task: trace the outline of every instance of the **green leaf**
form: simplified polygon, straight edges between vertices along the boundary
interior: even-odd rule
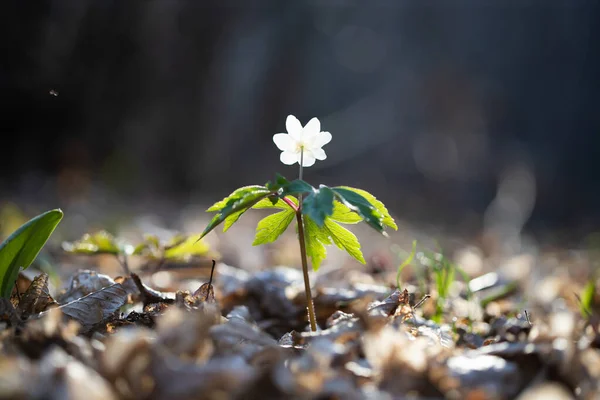
[[[583,317],[588,317],[592,315],[592,310],[594,301],[595,293],[595,283],[594,279],[589,279],[584,288],[581,294],[580,303],[580,310]]]
[[[273,194],[270,190],[263,186],[254,185],[240,188],[235,191],[229,196],[210,207],[207,211],[218,211],[200,236],[200,240],[202,238],[211,231],[228,217],[232,216],[229,225],[225,228],[229,228],[237,219],[241,215],[240,211],[244,211],[251,207],[261,200]]]
[[[338,201],[334,199],[333,209],[333,213],[329,218],[338,222],[348,224],[355,224],[364,220],[359,215]]]
[[[303,222],[305,235],[305,240],[307,256],[311,259],[313,270],[317,271],[327,254],[325,246],[331,244],[329,237],[321,228],[319,228],[315,222],[311,220],[309,216],[305,215],[303,218]]]
[[[332,189],[338,200],[353,211],[360,215],[368,224],[379,232],[383,233],[383,224],[382,226],[383,215],[363,196],[351,190],[339,187],[337,187]]]
[[[74,242],[63,242],[62,247],[66,252],[78,254],[112,254],[116,255],[121,253],[121,248],[117,243],[113,235],[105,231],[99,231],[93,234],[85,234],[78,240]]]
[[[189,260],[192,256],[202,256],[206,255],[210,252],[210,248],[208,244],[200,239],[200,235],[197,234],[188,236],[171,247],[165,247],[164,256],[167,259]]]
[[[263,218],[257,225],[256,234],[253,244],[254,246],[262,244],[274,242],[286,229],[293,220],[296,214],[295,214],[294,210],[287,206],[287,210],[281,211]]]
[[[398,228],[393,218],[392,218],[384,204],[380,201],[373,195],[365,190],[346,186],[340,186],[337,188],[340,188],[352,191],[362,196],[367,200],[380,212],[383,217],[382,224],[388,226],[396,231]]]
[[[226,232],[241,216],[244,213],[249,209],[247,208],[246,208],[231,214],[225,218],[223,225],[223,232]]]
[[[33,218],[24,224],[9,236],[0,246],[0,297],[9,298],[18,275],[20,268],[26,269],[34,260],[52,233],[63,217],[63,212],[59,209],[55,209],[46,212]]]
[[[362,264],[367,264],[360,249],[361,247],[357,237],[352,232],[338,224],[329,218],[326,218],[324,222],[324,228],[329,235],[335,245],[339,248],[345,251]]]
[[[209,208],[205,211],[210,212],[219,211],[226,207],[231,199],[239,198],[243,196],[248,193],[255,191],[260,191],[264,190],[269,191],[266,187],[258,185],[251,185],[247,186],[241,187],[237,189],[228,196],[222,200],[215,203]]]
[[[282,187],[283,191],[282,190],[282,195],[294,194],[311,193],[316,190],[313,186],[306,182],[297,178],[296,180],[290,182]]]
[[[334,195],[333,191],[328,187],[322,184],[319,189],[315,190],[308,196],[304,199],[302,207],[302,213],[308,216],[320,227],[324,225],[325,218],[333,213],[334,205],[333,206]]]
[[[289,205],[285,203],[285,201],[279,198],[274,205],[268,198],[265,198],[256,203],[252,208],[255,209],[271,209],[275,208],[285,210],[292,209]],[[292,201],[297,207],[298,201],[295,197],[291,196],[286,196],[286,198]]]

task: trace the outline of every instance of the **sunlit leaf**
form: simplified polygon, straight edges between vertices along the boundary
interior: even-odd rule
[[[284,210],[291,209],[291,207],[283,200],[280,197],[274,205],[268,198],[265,198],[256,203],[252,208],[257,209],[271,209],[276,208]],[[287,199],[297,206],[298,206],[298,201],[295,197],[291,196],[286,196]]]
[[[305,215],[303,217],[303,223],[305,235],[306,252],[308,257],[311,259],[311,263],[315,272],[319,268],[321,263],[327,256],[326,245],[331,245],[331,241],[328,235],[311,220],[309,216]]]
[[[366,198],[352,190],[349,190],[341,187],[331,188],[335,194],[337,199],[346,206],[361,216],[365,222],[378,231],[383,233],[383,223],[382,225],[383,216]]]
[[[384,204],[373,195],[365,190],[346,186],[340,186],[340,188],[352,191],[364,197],[368,201],[380,212],[383,217],[382,224],[388,226],[396,231],[398,228],[393,218],[392,218]]]
[[[350,231],[327,217],[324,222],[324,228],[329,235],[334,244],[339,248],[346,251],[350,255],[358,261],[365,265],[366,262],[362,253],[360,244],[356,236]]]
[[[216,214],[200,236],[202,238],[211,231],[228,217],[241,211],[244,211],[256,204],[260,200],[269,196],[272,192],[264,186],[258,186],[248,186],[237,189],[232,194],[221,201],[216,203],[206,211],[217,211],[217,214]]]
[[[274,242],[287,228],[294,218],[296,214],[288,205],[287,209],[268,216],[259,221],[256,230],[256,234],[253,245],[257,245]]]
[[[121,249],[114,236],[105,231],[101,231],[91,234],[84,234],[81,239],[74,242],[63,242],[62,246],[65,251],[78,254],[112,254],[117,255],[121,253]]]
[[[63,217],[63,212],[59,209],[55,209],[44,213],[35,217],[23,225],[9,236],[0,246],[0,296],[6,298],[10,297],[11,292],[18,275],[20,268],[26,269],[34,260],[56,227]]]
[[[346,224],[355,224],[363,221],[362,217],[340,202],[334,199],[333,208],[333,212],[329,218],[338,222]]]
[[[194,256],[202,256],[207,255],[210,251],[209,245],[204,241],[200,240],[200,235],[196,234],[185,237],[183,240],[174,246],[165,248],[164,253],[164,258],[169,259],[175,259],[188,260]]]

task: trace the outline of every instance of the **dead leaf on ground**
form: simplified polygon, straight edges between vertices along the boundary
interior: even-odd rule
[[[48,274],[44,273],[34,278],[34,279],[24,294],[21,295],[18,307],[23,319],[25,319],[32,314],[37,314],[47,310],[49,307],[56,306],[57,304],[49,293],[48,284]]]
[[[97,325],[108,320],[116,311],[126,303],[128,294],[119,282],[109,286],[66,304],[58,307],[64,315],[75,320],[81,325],[84,332],[90,330]]]

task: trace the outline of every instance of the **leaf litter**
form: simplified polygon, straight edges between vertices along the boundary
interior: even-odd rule
[[[152,288],[152,273],[142,271],[114,278],[96,271],[82,270],[74,272],[63,289],[51,294],[47,274],[41,273],[30,280],[22,279],[10,300],[0,298],[0,398],[21,399],[269,399],[273,398],[384,399],[412,398],[467,399],[598,398],[600,394],[600,345],[598,299],[588,299],[583,316],[576,301],[569,302],[558,296],[554,302],[534,307],[530,313],[521,308],[523,288],[490,272],[471,281],[469,289],[476,298],[467,298],[462,290],[447,302],[442,321],[432,321],[438,294],[425,292],[412,285],[396,289],[381,277],[367,284],[344,278],[344,274],[322,274],[316,281],[314,296],[320,330],[310,333],[303,303],[302,276],[297,269],[282,266],[253,273],[221,263],[213,265],[208,280],[188,291],[192,284],[183,278],[160,290]]]

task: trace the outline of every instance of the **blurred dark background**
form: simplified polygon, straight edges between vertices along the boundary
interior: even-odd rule
[[[0,159],[0,200],[47,202],[49,206],[68,207],[69,201],[92,202],[102,193],[113,193],[118,201],[135,204],[167,200],[179,204],[216,200],[240,185],[267,182],[277,171],[293,179],[298,169],[282,165],[271,135],[285,131],[285,116],[296,115],[304,123],[316,115],[334,138],[325,148],[328,158],[305,171],[310,183],[343,184],[369,189],[404,219],[470,232],[504,224],[534,232],[566,231],[575,236],[595,230],[600,218],[600,113],[598,109],[600,89],[600,7],[593,1],[431,1],[293,1],[99,0],[41,0],[34,3],[9,0],[1,4],[0,47],[1,126],[3,155]]]

